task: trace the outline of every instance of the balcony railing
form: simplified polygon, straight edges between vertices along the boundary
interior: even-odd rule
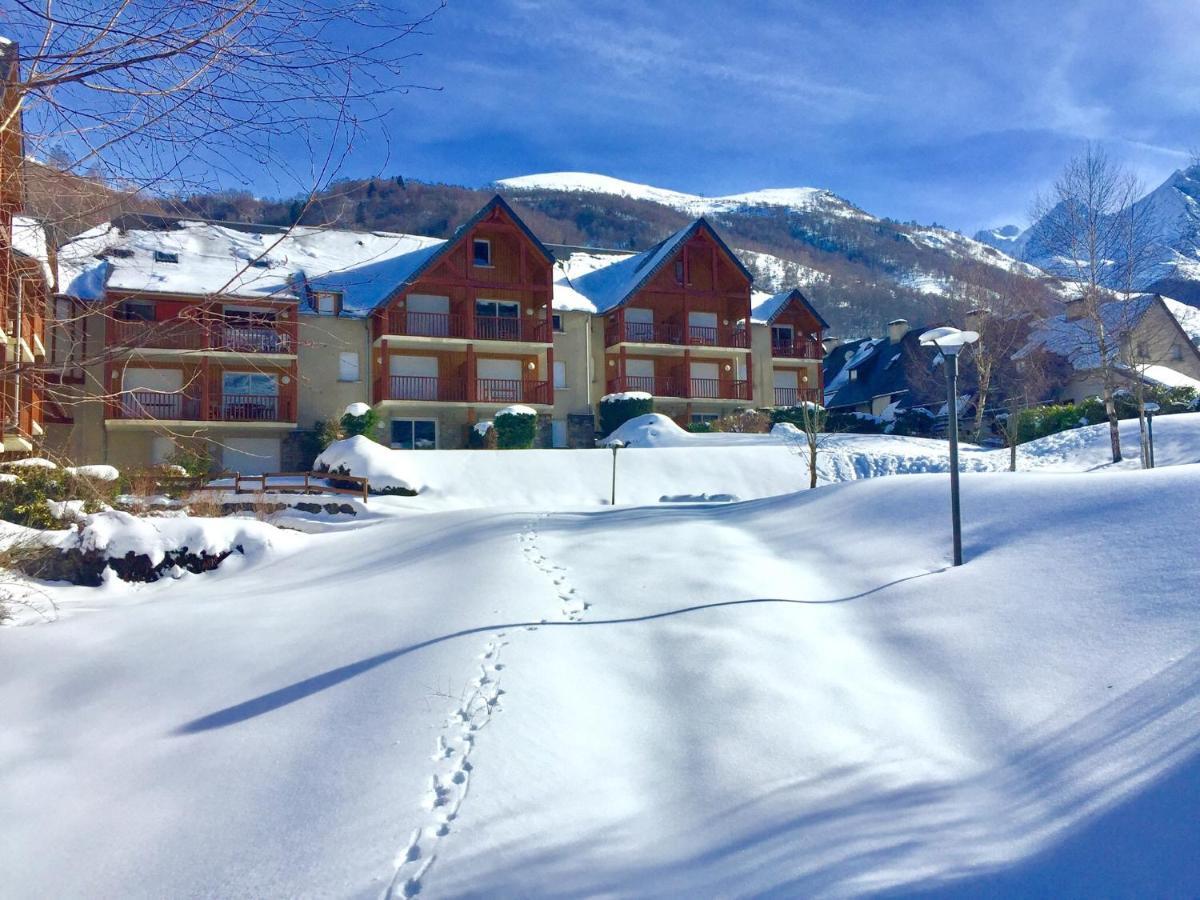
[[[465,378],[424,376],[390,376],[388,380],[388,393],[385,399],[440,402],[519,403],[546,404],[550,402],[549,385],[547,381],[513,379],[479,378],[473,383]]]
[[[609,380],[607,386],[608,393],[639,391],[662,397],[673,397],[692,399],[750,400],[750,384],[744,380],[711,379],[703,378],[681,378],[673,376],[624,376]]]
[[[156,322],[114,320],[109,323],[109,346],[152,349],[187,350],[211,350],[255,354],[259,353],[274,354],[295,353],[296,342],[293,328],[281,326],[194,322],[183,318]]]
[[[790,407],[795,406],[803,402],[820,403],[821,399],[819,391],[815,389],[805,388],[776,387],[774,390],[775,406]]]
[[[125,391],[110,407],[110,418],[137,420],[213,421],[224,422],[295,422],[294,403],[293,397],[246,394],[228,394],[210,399],[207,407],[200,397],[188,394],[142,390]]]
[[[526,317],[476,316],[472,318],[457,314],[416,312],[403,309],[393,309],[388,312],[386,323],[386,333],[403,336],[432,337],[494,341],[531,342],[550,343],[550,324],[546,320]]]
[[[772,357],[781,358],[822,359],[824,355],[823,348],[819,342],[810,340],[797,340],[790,343],[772,343]]]
[[[467,400],[466,383],[464,378],[442,378],[434,376],[389,376],[387,400],[418,400],[452,402],[461,402]]]
[[[661,323],[625,322],[623,326],[618,321],[610,321],[606,328],[606,345],[611,346],[621,343],[649,343],[679,346],[705,346],[739,348],[749,348],[749,334],[743,328],[690,325],[685,328],[681,325],[667,322]]]

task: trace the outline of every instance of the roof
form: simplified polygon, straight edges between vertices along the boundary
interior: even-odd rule
[[[621,305],[653,278],[684,243],[700,231],[706,231],[735,263],[752,284],[753,276],[707,221],[701,217],[644,252],[616,257],[593,251],[571,255],[561,268],[561,277],[556,270],[555,303],[556,308],[589,308],[593,312],[604,313]],[[561,293],[563,305],[558,302]],[[573,266],[576,256],[581,257]]]
[[[793,301],[800,303],[820,324],[823,329],[828,329],[829,325],[811,304],[799,289],[792,288],[770,296],[758,295],[762,298],[752,305],[752,320],[765,322],[769,324]]]
[[[1025,345],[1014,354],[1013,358],[1019,360],[1027,357],[1038,350],[1044,350],[1063,358],[1078,371],[1090,371],[1101,367],[1101,357],[1097,345],[1097,323],[1091,316],[1071,319],[1065,313],[1043,319],[1034,326]],[[1144,294],[1125,299],[1118,299],[1099,305],[1098,313],[1105,332],[1111,339],[1108,343],[1109,362],[1115,361],[1120,349],[1120,343],[1142,319],[1155,301],[1155,294]]]
[[[829,408],[843,408],[869,403],[877,397],[914,391],[913,385],[909,383],[909,369],[903,356],[917,352],[917,338],[924,329],[911,329],[898,343],[893,343],[887,338],[863,339],[849,342],[833,349],[826,355],[823,365],[825,381],[825,405]],[[857,376],[851,379],[850,372],[856,372]]]
[[[211,222],[156,216],[125,216],[85,232],[58,251],[61,291],[84,300],[100,299],[106,289],[145,293],[200,294],[297,301],[308,290],[341,292],[344,315],[365,316],[424,273],[468,231],[496,207],[503,209],[549,262],[553,256],[498,194],[447,240],[394,232],[367,232],[306,226],[285,227]]]
[[[12,219],[12,247],[18,254],[37,261],[48,282],[52,280],[49,259],[49,244],[45,227],[37,220],[31,217],[16,214]]]

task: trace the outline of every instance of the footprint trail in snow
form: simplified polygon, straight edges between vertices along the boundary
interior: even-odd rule
[[[426,800],[431,819],[413,832],[408,842],[395,859],[395,872],[383,896],[385,900],[414,897],[422,891],[423,883],[435,860],[438,841],[449,833],[467,795],[473,769],[470,760],[478,733],[501,710],[500,699],[504,694],[498,683],[505,664],[500,662],[501,649],[509,644],[503,630],[490,636],[479,658],[479,673],[464,690],[461,701],[450,715],[439,734],[431,758],[434,764]],[[552,564],[539,548],[537,525],[549,515],[542,514],[529,522],[518,538],[526,560],[551,581],[560,602],[559,613],[563,619],[577,623],[590,605],[581,600],[567,581],[565,568]],[[536,630],[537,625],[529,625],[526,630]]]

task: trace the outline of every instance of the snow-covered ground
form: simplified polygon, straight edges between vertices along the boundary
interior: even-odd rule
[[[417,490],[420,495],[402,502],[408,508],[432,510],[486,506],[515,506],[565,510],[609,503],[613,463],[610,450],[452,451],[393,451],[360,437],[333,446],[320,459],[334,468],[344,465],[379,488],[389,485]],[[728,494],[742,500],[764,498],[808,487],[807,464],[796,441],[776,434],[690,434],[659,413],[630,421],[612,436],[627,443],[617,459],[617,504],[645,503]],[[818,460],[819,482],[824,484],[885,475],[949,472],[948,447],[944,440],[884,435],[835,434],[822,439]],[[1077,429],[1020,446],[1017,463],[1020,470],[1079,472],[1111,467],[1107,425]],[[1156,463],[1161,466],[1200,462],[1200,413],[1160,417],[1155,421]],[[964,472],[1000,472],[1008,469],[1009,451],[963,445],[960,459]],[[1118,468],[1139,469],[1137,422],[1122,422],[1125,459]]]
[[[0,630],[0,861],[5,897],[79,896],[568,897],[836,896],[879,892],[1025,896],[1195,896],[1200,890],[1200,613],[1194,536],[1200,498],[1200,417],[1165,417],[1156,424],[1158,471],[1092,470],[1097,439],[1078,432],[1043,449],[1044,472],[963,475],[966,566],[949,570],[945,476],[874,478],[741,503],[681,505],[649,500],[602,508],[607,486],[577,478],[542,508],[512,509],[499,487],[474,510],[447,496],[413,515],[418,498],[371,498],[369,516],[321,533],[293,534],[212,573],[145,585],[47,586],[61,612],[53,624]],[[803,480],[803,466],[781,446],[722,435],[726,444],[621,450],[617,487],[638,485],[634,459],[648,458],[653,480],[739,453],[778,453]],[[707,490],[741,491],[711,468]],[[870,438],[878,446],[921,448],[927,441]],[[593,459],[592,453],[547,453],[542,458]]]

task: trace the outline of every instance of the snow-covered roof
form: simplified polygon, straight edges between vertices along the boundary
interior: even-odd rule
[[[49,244],[45,227],[37,220],[29,216],[15,215],[12,220],[12,247],[19,253],[38,262],[47,280],[51,282],[52,276],[49,261]]]
[[[305,283],[314,290],[342,291],[344,313],[364,315],[380,303],[446,244],[444,240],[398,233],[353,231],[299,226],[290,230],[231,225],[189,220],[149,222],[138,228],[135,220],[121,220],[94,227],[63,246],[59,252],[60,291],[87,300],[99,299],[105,290],[211,295],[298,300]]]
[[[604,313],[620,305],[645,284],[671,259],[679,248],[699,230],[705,230],[728,254],[752,283],[754,277],[705,219],[699,218],[653,247],[636,254],[611,254],[598,251],[587,251],[572,255],[557,267],[553,306],[563,309],[588,309],[593,312]]]
[[[821,324],[824,329],[829,327],[826,322],[798,289],[792,288],[773,295],[755,293],[752,297],[751,321],[769,324],[793,299],[802,304]]]
[[[1200,391],[1200,381],[1167,366],[1154,364],[1138,368],[1143,380],[1170,388],[1179,387],[1185,387]]]
[[[501,197],[495,196],[447,240],[394,232],[371,232],[303,226],[288,228],[186,220],[147,216],[129,216],[99,226],[75,238],[59,250],[60,291],[87,300],[99,299],[106,289],[152,293],[206,295],[297,300],[308,290],[341,292],[343,314],[364,317],[404,285],[418,278],[437,258],[493,208],[503,208],[549,262],[553,257]]]
[[[1014,359],[1023,359],[1040,349],[1064,358],[1078,371],[1090,371],[1100,367],[1101,359],[1097,344],[1097,324],[1090,315],[1071,319],[1065,313],[1041,320],[1033,329],[1026,344],[1014,354]],[[1153,304],[1155,295],[1143,294],[1127,299],[1116,299],[1098,306],[1098,316],[1108,338],[1108,354],[1111,360],[1115,359],[1120,349],[1120,342],[1140,321]]]
[[[1166,297],[1162,297],[1163,302],[1167,309],[1174,317],[1192,342],[1200,349],[1200,308]]]

